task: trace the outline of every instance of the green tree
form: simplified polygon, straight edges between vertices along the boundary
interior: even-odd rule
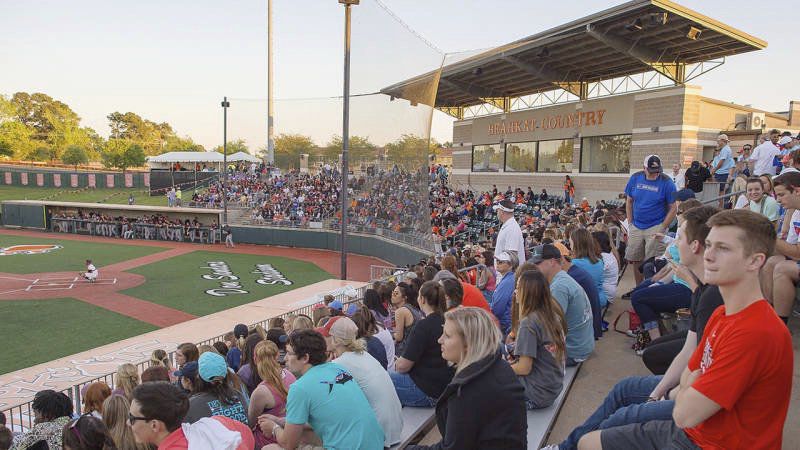
[[[227,143],[227,154],[230,155],[241,151],[249,154],[249,149],[247,145],[245,140],[241,139],[236,140]],[[223,153],[223,145],[218,145],[212,150],[219,153]]]
[[[156,155],[170,150],[165,150],[167,143],[171,141],[176,144],[175,139],[179,139],[172,126],[165,122],[159,123],[143,118],[137,114],[132,112],[120,113],[122,112],[113,112],[107,116],[111,133],[111,137],[115,139],[126,139],[135,142],[141,146],[146,155]],[[183,143],[177,142],[178,146]]]
[[[299,168],[299,159],[301,154],[310,154],[316,150],[317,146],[309,136],[298,134],[279,134],[275,139],[275,166],[282,168]],[[262,149],[263,155],[266,156],[266,149]]]
[[[427,164],[428,154],[436,154],[439,145],[434,139],[428,139],[412,134],[403,134],[400,138],[393,142],[386,144],[387,156],[390,161],[410,168],[414,168]]]
[[[15,120],[7,120],[0,123],[0,143],[3,143],[5,147],[10,148],[14,158],[23,159],[34,153],[35,150],[39,143],[33,139],[33,129]]]
[[[30,94],[23,92],[18,92],[13,95],[11,102],[15,106],[16,119],[23,124],[34,129],[33,138],[42,141],[46,141],[56,129],[57,126],[67,124],[77,126],[81,118],[65,104],[43,93],[36,93]]]
[[[144,165],[146,158],[144,150],[141,146],[137,144],[133,144],[126,149],[123,155],[123,164],[120,168],[124,171],[129,167],[140,167]]]
[[[71,145],[64,151],[61,157],[61,161],[66,164],[75,166],[76,171],[79,164],[84,164],[88,163],[88,157],[87,153],[83,147],[76,145]]]
[[[0,156],[9,157],[13,156],[14,152],[10,144],[4,141],[0,141]]]
[[[206,150],[201,144],[196,143],[189,137],[182,138],[177,136],[170,136],[165,139],[163,147],[163,152],[182,151],[192,151],[201,152]]]
[[[377,146],[371,142],[368,137],[356,136],[349,137],[349,151],[348,155],[351,160],[364,159],[375,159],[376,155]],[[338,158],[342,152],[343,146],[343,142],[342,137],[338,135],[334,135],[322,151],[323,155],[329,158]]]
[[[30,160],[37,161],[46,161],[50,160],[51,154],[49,147],[45,146],[44,144],[33,149],[33,151],[26,155],[25,154],[25,158]]]

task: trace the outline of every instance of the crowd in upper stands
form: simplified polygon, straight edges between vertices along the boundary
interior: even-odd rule
[[[32,403],[37,425],[15,439],[12,449],[31,448],[38,441],[69,449],[186,448],[188,441],[200,448],[384,448],[400,443],[403,426],[402,407],[434,407],[441,441],[427,448],[527,448],[527,410],[551,407],[565,387],[565,369],[591,359],[596,343],[608,329],[604,313],[618,297],[617,282],[628,265],[638,283],[629,294],[631,346],[654,375],[626,378],[617,383],[601,405],[562,442],[547,448],[780,448],[792,385],[793,349],[787,325],[795,300],[795,288],[800,279],[800,173],[793,163],[800,160],[800,136],[787,139],[775,131],[749,155],[734,158],[727,136],[721,134],[709,174],[722,184],[721,193],[736,193],[739,175],[748,172],[741,199],[705,205],[696,199],[695,174],[669,175],[658,155],[648,155],[626,186],[624,207],[610,202],[573,202],[575,184],[565,182],[565,197],[510,188],[479,193],[448,187],[446,171],[434,166],[429,175],[433,234],[439,237],[437,254],[410,267],[407,273],[374,283],[358,301],[346,305],[328,295],[310,314],[273,319],[266,330],[240,324],[214,345],[180,344],[172,364],[165,350],[154,351],[150,366],[140,374],[130,363],[120,366],[112,387],[98,381],[83,388],[83,416],[74,417],[71,401],[62,393],[41,390]],[[356,215],[367,227],[379,219],[400,227],[414,225],[401,216],[415,206],[418,175],[397,170],[385,182],[367,177],[353,190]],[[298,210],[304,195],[317,195],[316,182],[336,184],[333,172],[318,178],[293,173],[281,178],[280,209]],[[240,185],[248,197],[262,191],[253,179]]]

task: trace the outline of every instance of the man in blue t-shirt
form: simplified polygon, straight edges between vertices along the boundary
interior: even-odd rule
[[[567,366],[575,365],[587,359],[594,349],[595,345],[592,310],[586,293],[580,285],[562,269],[562,255],[559,249],[550,243],[535,247],[533,256],[527,261],[536,265],[545,277],[549,280],[551,293],[562,309],[567,323],[566,344]]]
[[[324,448],[341,449],[379,449],[384,447],[384,433],[365,395],[352,376],[344,367],[332,362],[327,362],[327,345],[323,336],[314,330],[302,330],[291,333],[286,348],[286,367],[299,377],[291,386],[288,393],[285,422],[282,428],[280,418],[267,415],[259,417],[259,427],[268,436],[274,436],[281,447],[294,449],[298,446],[307,423],[321,440]]]
[[[626,200],[626,211],[628,226],[628,237],[627,248],[625,256],[626,260],[634,266],[634,274],[637,285],[643,281],[643,276],[639,269],[643,261],[647,259],[663,253],[665,249],[665,244],[655,238],[656,234],[663,234],[676,216],[676,206],[673,195],[676,190],[675,185],[670,178],[662,173],[662,164],[659,155],[648,155],[644,161],[644,170],[634,173],[630,178],[625,188]]]

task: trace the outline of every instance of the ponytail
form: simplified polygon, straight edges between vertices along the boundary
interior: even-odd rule
[[[426,281],[422,286],[419,293],[425,300],[428,305],[436,312],[443,313],[447,310],[447,303],[444,289],[437,281]]]

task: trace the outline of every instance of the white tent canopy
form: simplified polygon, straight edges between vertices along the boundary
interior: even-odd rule
[[[216,152],[200,152],[180,151],[178,152],[170,152],[155,156],[149,157],[147,160],[148,163],[173,163],[177,162],[182,163],[190,162],[194,163],[223,162],[223,154]]]
[[[227,156],[227,161],[234,161],[232,162],[241,161],[245,161],[258,163],[262,161],[258,158],[248,153],[241,151],[232,154]]]

